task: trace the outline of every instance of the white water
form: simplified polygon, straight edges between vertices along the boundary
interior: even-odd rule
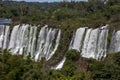
[[[26,42],[27,43],[25,39],[27,38],[25,37],[28,26],[29,25],[25,25],[23,24],[17,31],[16,38],[14,42],[14,44],[15,46],[11,48],[10,47],[10,52],[14,53],[12,54],[17,54],[22,55],[23,51],[23,48],[26,46]],[[13,28],[13,30],[14,30],[14,29]],[[11,36],[12,38],[12,35]],[[14,35],[13,34],[13,36],[14,36]]]
[[[59,44],[61,32],[61,30],[54,29],[50,28],[50,30],[47,25],[45,26],[42,28],[41,28],[38,39],[37,44],[38,44],[37,49],[36,56],[35,57],[35,61],[39,60],[40,59],[42,58],[40,57],[45,57],[47,61],[48,60],[53,56],[53,55],[57,49]],[[57,35],[57,36],[54,35],[58,34]]]
[[[59,70],[62,68],[66,59],[65,56],[62,60],[62,62],[61,60],[59,64],[58,62],[58,65],[54,67],[52,67],[52,69]]]
[[[32,59],[34,56],[35,54],[36,56],[35,52],[36,54],[36,50],[35,49],[37,45],[35,45],[37,32],[37,27],[34,26],[33,29],[32,39],[30,52],[31,54]]]
[[[7,49],[8,48],[9,40],[10,28],[9,30],[10,26],[6,26],[5,28],[4,39],[3,45],[3,49]]]
[[[108,33],[108,29],[106,28],[100,31],[102,32],[100,33],[98,42],[97,53],[95,57],[96,59],[101,60],[101,59],[106,57],[107,47],[107,41]]]
[[[75,49],[79,51],[81,50],[82,42],[85,31],[86,28],[81,28],[77,29],[76,34],[72,37],[74,37],[74,40],[73,38],[69,47],[69,49]]]
[[[33,37],[33,33],[34,27],[30,26],[29,36],[27,37],[29,37],[28,42],[26,53],[27,53],[26,56],[31,55],[29,56],[33,57],[31,53],[32,41]]]
[[[4,30],[5,26],[4,25],[0,25],[0,48],[4,47],[3,46],[4,34]]]
[[[50,51],[50,48],[52,44],[51,42],[53,38],[52,34],[53,35],[55,34],[52,33],[52,29],[50,29],[47,34],[46,40],[45,44],[43,48],[44,48],[43,51],[44,55],[46,55],[46,56],[45,58],[48,59],[46,57],[48,56],[47,55]]]
[[[112,53],[120,52],[120,31],[114,31],[111,39],[110,49],[109,52]]]
[[[79,30],[82,28],[79,28],[76,32],[76,36],[75,34],[74,39],[71,40],[74,41],[70,43],[70,45],[71,49],[75,49],[79,51],[79,52],[82,51],[81,54],[83,57],[89,58],[93,58],[99,60],[100,60],[106,57],[107,45],[108,30],[108,25],[102,27],[101,28],[93,29],[92,28],[88,29],[87,30],[85,36],[84,40],[83,38],[82,40],[83,36],[83,35],[85,31],[85,27],[84,30]],[[73,46],[71,48],[71,46],[73,42]],[[82,50],[81,48],[82,45]],[[82,43],[83,41],[83,45]]]
[[[22,25],[18,35],[18,45],[16,47],[20,48],[18,50],[18,54],[21,55],[23,54],[24,50],[27,46],[28,40],[28,31],[29,25]]]
[[[91,58],[95,58],[95,55],[97,52],[96,48],[97,50],[97,45],[98,39],[99,29],[97,29],[99,28],[92,30],[89,38],[89,42],[86,44],[88,44],[87,49],[85,54],[84,52],[82,56],[84,57]]]
[[[35,61],[37,61],[40,57],[40,60],[42,56],[43,58],[43,51],[42,53],[43,49],[43,45],[45,44],[45,38],[46,34],[47,30],[46,32],[47,29],[45,28],[49,27],[47,25],[42,28],[41,29],[39,33],[37,44],[38,44],[37,48],[37,52],[35,57]]]
[[[15,48],[15,44],[17,37],[17,36],[19,25],[16,26],[15,25],[13,29],[10,37],[10,41],[8,49],[10,49]]]
[[[81,55],[84,56],[86,56],[90,54],[86,52],[88,51],[87,50],[90,37],[91,31],[94,29],[88,29],[86,33],[86,34],[83,45],[82,51]]]
[[[55,42],[56,44],[52,52],[51,51],[51,55],[50,53],[47,60],[49,60],[53,55],[57,49],[59,44],[61,34],[61,30],[59,30],[56,41]]]
[[[0,48],[7,49],[13,54],[21,55],[25,56],[23,57],[29,56],[36,61],[40,60],[42,58],[40,57],[45,57],[46,60],[49,60],[54,54],[58,47],[60,39],[61,31],[62,30],[50,28],[46,25],[40,29],[39,35],[37,35],[37,33],[38,31],[36,26],[26,25],[28,24],[21,24],[23,25],[18,25],[14,26],[10,34],[10,27],[8,26],[0,25]]]

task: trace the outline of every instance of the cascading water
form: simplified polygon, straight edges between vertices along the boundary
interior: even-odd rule
[[[45,57],[46,60],[49,60],[55,52],[57,50],[59,43],[61,34],[61,30],[57,29],[50,28],[46,25],[42,28],[41,29],[38,37],[37,34],[37,27],[29,25],[28,25],[22,24],[24,25],[18,25],[14,26],[10,34],[10,26],[8,26],[0,25],[0,48],[6,49],[10,51],[13,54],[24,55],[24,57],[29,56],[36,61],[40,60],[42,58],[40,57]]]
[[[83,58],[84,57],[91,58],[95,58],[95,54],[97,53],[97,48],[98,38],[99,34],[98,36],[99,32],[99,29],[98,28],[93,30],[92,29],[89,39],[88,37],[88,41],[87,45],[88,45],[85,53],[82,53]],[[86,44],[87,43],[83,44],[86,45]]]
[[[0,48],[4,47],[3,46],[4,34],[4,30],[5,26],[4,25],[0,25]]]
[[[50,59],[57,49],[59,44],[61,34],[61,30],[59,30],[56,41],[55,42],[56,44],[52,52],[51,53],[50,55],[49,53],[48,59]]]
[[[111,41],[109,52],[112,53],[120,52],[120,31],[114,31],[112,36]]]
[[[50,28],[50,29],[46,26],[42,28],[39,34],[39,35],[37,43],[38,44],[37,48],[37,52],[35,58],[36,62],[39,58],[44,57],[45,57],[47,61],[48,60],[49,60],[55,52],[56,51],[59,44],[60,37],[61,33],[61,30],[55,29]],[[57,36],[54,35],[57,34]]]
[[[3,49],[7,49],[8,48],[9,40],[10,28],[9,30],[10,26],[6,26],[5,29],[6,27],[5,31],[4,36]]]
[[[33,41],[35,40],[35,36],[36,38],[34,31],[35,33],[35,28],[37,27],[34,27],[30,26],[29,28],[30,30],[28,36],[28,44],[26,50],[26,54],[27,52],[26,56],[30,55],[31,57],[32,59],[34,55],[33,52]],[[34,34],[34,35],[33,36],[33,34]]]
[[[57,66],[50,68],[53,69],[58,70],[62,68],[66,59],[65,57],[61,60],[63,61],[59,61],[61,62],[57,64],[59,65],[55,65]]]
[[[70,48],[68,49],[75,49],[79,51],[79,52],[82,51],[81,54],[83,57],[89,58],[93,58],[99,60],[100,60],[105,57],[106,57],[107,45],[108,30],[108,25],[105,26],[101,27],[103,28],[92,29],[92,28],[86,30],[85,38],[83,39],[82,39],[85,32],[85,29],[87,28],[79,28],[76,32],[76,34],[72,40],[74,42],[71,42],[70,44]],[[82,48],[81,50],[81,46],[84,46]],[[74,44],[72,45],[71,45],[72,43]],[[83,45],[82,44],[83,41]]]
[[[69,46],[69,50],[72,49],[74,49],[80,52],[81,50],[82,45],[83,41],[83,36],[84,38],[85,31],[87,28],[88,27],[85,27],[77,29],[76,33],[74,34],[71,41]],[[53,68],[56,69],[61,69],[61,68],[63,65],[66,59],[66,57],[64,57],[64,59],[55,67]]]
[[[19,25],[15,26],[14,27],[11,34],[10,39],[9,45],[8,49],[11,49],[15,47],[15,43],[17,38],[17,36]]]
[[[46,30],[47,26],[48,25],[44,26],[45,27],[41,28],[40,34],[39,32],[38,40],[37,45],[38,43],[37,50],[35,58],[36,61],[43,56],[43,46],[45,43],[45,38],[46,34],[47,30],[46,32],[47,28]]]
[[[32,39],[30,45],[31,45],[30,52],[32,59],[36,54],[35,55],[36,51],[35,48],[36,50],[36,44],[35,46],[37,32],[37,27],[33,26],[32,31]]]
[[[70,49],[75,49],[79,51],[81,50],[82,43],[84,32],[85,34],[85,29],[87,28],[79,28],[78,30],[77,28],[76,34],[72,37],[74,37],[71,41],[69,48]]]
[[[106,52],[107,52],[107,38],[108,38],[108,31],[109,31],[107,26],[105,26],[101,28],[102,30],[100,31],[100,33],[99,33],[99,38],[98,38],[98,47],[97,47],[97,53],[95,57],[96,59],[101,60],[101,59],[106,57]],[[103,28],[103,29],[102,28]]]
[[[91,32],[93,29],[87,29],[86,35],[84,41],[82,51],[81,55],[82,54],[84,56],[86,56],[90,54],[88,53],[87,55],[87,51],[89,40]]]
[[[23,51],[23,49],[26,45],[27,41],[26,42],[26,37],[25,37],[28,26],[29,25],[23,25],[16,31],[18,31],[16,35],[17,35],[16,38],[15,42],[14,40],[15,46],[16,47],[11,48],[10,51],[15,54],[18,53],[20,55],[22,55]]]

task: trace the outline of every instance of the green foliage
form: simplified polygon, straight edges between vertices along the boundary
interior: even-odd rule
[[[119,53],[114,54],[116,53],[109,55],[108,56],[105,60],[106,61],[99,61],[101,62],[93,60],[91,61],[89,66],[91,66],[89,68],[91,69],[89,69],[92,73],[93,80],[119,80],[120,78],[120,74],[119,76],[120,72],[120,64],[119,66],[120,60],[119,61],[120,55],[120,53]]]
[[[33,80],[31,79],[38,80],[46,80],[47,78],[47,77],[46,73],[41,72],[43,71],[37,71],[36,69],[32,69],[27,72],[23,74],[22,79],[23,80]]]
[[[89,66],[88,71],[84,72],[82,72],[78,71],[76,61],[77,60],[71,56],[76,56],[70,54],[76,53],[76,51],[74,50],[71,51],[69,51],[70,55],[70,56],[69,57],[73,58],[73,59],[68,58],[64,64],[63,68],[60,70],[52,70],[45,68],[46,64],[45,66],[44,58],[42,61],[38,62],[34,62],[29,59],[23,59],[22,56],[12,55],[10,55],[10,53],[6,51],[1,55],[0,56],[0,80],[33,80],[66,80],[119,80],[120,78],[120,53],[116,53],[108,55],[106,59],[103,61],[97,61],[93,59],[88,59]]]
[[[80,52],[79,52],[75,50],[68,50],[70,51],[66,52],[66,58],[69,60],[73,61],[77,61],[80,57]]]
[[[93,73],[93,79],[96,80],[101,80],[99,79],[106,80],[119,80],[120,76],[119,73],[120,75],[120,66],[114,65],[115,64],[111,65],[106,65],[102,67],[100,68],[102,69],[94,70]]]
[[[75,72],[76,68],[75,64],[69,61],[70,62],[66,61],[65,64],[65,65],[62,70],[62,73],[66,76],[71,76],[75,75]]]

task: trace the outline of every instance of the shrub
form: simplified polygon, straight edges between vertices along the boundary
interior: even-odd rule
[[[77,61],[80,57],[80,53],[78,51],[74,50],[70,50],[65,54],[67,55],[65,55],[67,59],[73,61]]]

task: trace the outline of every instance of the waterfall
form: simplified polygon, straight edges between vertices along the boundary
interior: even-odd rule
[[[86,53],[82,53],[83,55],[81,56],[85,57],[90,58],[95,58],[95,54],[97,53],[97,49],[96,51],[98,39],[99,29],[98,28],[93,30],[92,30],[90,35],[87,48]]]
[[[65,56],[55,67],[51,67],[51,69],[60,70],[63,66],[66,59]]]
[[[47,61],[48,60],[49,60],[55,52],[56,51],[59,44],[60,37],[61,33],[61,30],[55,29],[50,28],[50,30],[47,25],[45,26],[42,28],[41,28],[38,39],[37,44],[38,44],[37,49],[36,56],[35,57],[35,61],[37,61],[37,60],[42,58],[40,57],[45,57]],[[54,35],[57,34],[57,36]]]
[[[20,55],[22,55],[24,46],[25,46],[25,43],[28,43],[24,40],[26,39],[25,36],[27,34],[25,34],[28,27],[28,25],[22,25],[18,30],[17,37],[16,38],[15,47],[11,49],[11,52],[15,54],[18,53]]]
[[[17,36],[19,25],[18,25],[14,26],[14,27],[10,36],[10,40],[8,49],[11,49],[15,47],[15,43],[17,38]]]
[[[32,33],[33,31],[32,35],[32,39],[30,44],[31,44],[30,52],[31,54],[32,59],[34,56],[35,54],[36,56],[35,52],[36,54],[36,49],[35,51],[36,45],[35,46],[37,32],[37,27],[34,26],[32,29]]]
[[[69,48],[70,49],[75,49],[79,51],[81,50],[82,42],[85,31],[86,27],[85,28],[81,28],[77,29],[77,30],[74,36],[72,37],[74,37],[71,41]]]
[[[33,57],[33,53],[31,53],[32,49],[32,43],[34,36],[33,37],[34,32],[33,32],[35,28],[35,27],[30,26],[30,29],[28,37],[28,43],[26,53],[27,53],[26,56],[30,55],[31,57],[32,59]]]
[[[49,28],[48,25],[46,25],[43,27],[41,29],[38,35],[37,34],[38,31],[36,26],[32,26],[27,24],[21,24],[23,25],[18,25],[14,26],[10,34],[10,26],[0,25],[0,48],[6,49],[12,53],[12,54],[23,55],[24,57],[29,56],[36,61],[40,60],[42,58],[40,57],[45,57],[46,60],[48,60],[53,56],[57,49],[59,44],[61,34],[61,30],[52,28]]]
[[[46,37],[46,41],[43,48],[43,52],[44,54],[42,55],[46,55],[46,56],[45,58],[48,59],[46,57],[48,56],[47,55],[50,51],[50,49],[52,45],[52,41],[54,33],[53,31],[52,33],[52,29],[49,29]]]
[[[94,29],[87,29],[84,41],[82,51],[81,55],[84,56],[88,56],[89,54],[88,52],[87,54],[87,50],[90,37],[91,31]]]
[[[108,26],[104,26],[103,30],[102,28],[100,29],[102,29],[99,35],[99,36],[98,42],[97,53],[95,57],[97,58],[95,59],[101,60],[101,59],[106,57],[107,48],[107,44],[108,32],[109,31],[107,27]]]
[[[57,50],[59,43],[61,34],[61,30],[59,30],[56,41],[55,42],[56,44],[52,52],[51,53],[50,55],[49,53],[48,60],[49,60],[55,52]]]
[[[45,38],[47,30],[46,28],[49,26],[46,25],[42,28],[41,29],[39,33],[37,44],[38,44],[37,49],[36,56],[35,57],[35,61],[37,61],[40,57],[40,60],[42,56],[43,58],[43,45],[45,44],[45,40],[46,36]]]
[[[80,52],[81,52],[82,57],[90,58],[94,58],[95,59],[100,60],[106,57],[107,45],[108,30],[108,25],[104,26],[100,28],[95,29],[89,28],[91,29],[87,28],[89,29],[85,28],[81,28],[77,29],[76,33],[72,39],[70,45],[69,49],[75,49],[79,51]],[[85,37],[83,40],[83,36],[85,33]],[[84,30],[87,29],[86,31]],[[82,43],[83,41],[83,45]],[[82,49],[81,47],[82,45]]]
[[[3,45],[3,49],[7,49],[8,48],[9,40],[10,28],[10,26],[6,26],[5,28],[4,39]]]
[[[120,52],[120,31],[114,31],[111,39],[110,47],[109,52],[112,53]]]
[[[4,47],[3,46],[4,34],[4,30],[5,26],[4,25],[0,25],[0,48]]]

